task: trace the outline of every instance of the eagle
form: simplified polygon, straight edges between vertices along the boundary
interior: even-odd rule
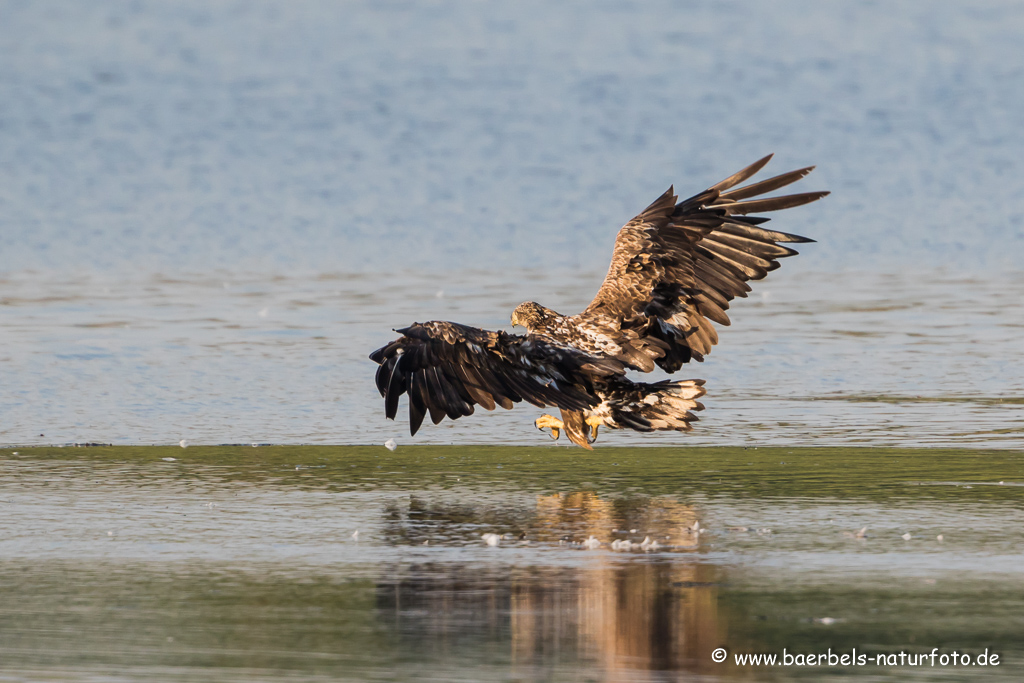
[[[762,279],[780,265],[779,259],[798,253],[782,243],[806,243],[814,240],[762,227],[770,219],[752,214],[781,210],[814,202],[830,193],[822,191],[764,197],[805,177],[813,166],[743,185],[769,162],[770,154],[688,199],[679,201],[672,187],[618,231],[608,273],[592,302],[581,313],[566,316],[535,302],[523,302],[511,313],[511,325],[525,328],[526,334],[491,331],[445,321],[420,322],[395,331],[402,336],[371,353],[370,359],[377,363],[376,382],[388,419],[395,419],[401,395],[407,394],[410,432],[414,436],[428,413],[435,426],[446,417],[454,420],[474,413],[475,407],[511,409],[518,402],[559,409],[561,419],[545,413],[534,424],[557,440],[562,431],[572,443],[590,450],[601,426],[613,429],[690,431],[705,392],[703,379],[636,382],[627,377],[628,371],[651,372],[657,367],[670,374],[692,361],[702,361],[719,339],[713,323],[728,327],[730,301],[751,291],[748,282]]]

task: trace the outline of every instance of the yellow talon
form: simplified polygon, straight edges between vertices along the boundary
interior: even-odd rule
[[[598,433],[598,429],[603,423],[602,419],[596,416],[591,415],[586,418],[585,421],[587,425],[591,426],[592,430],[591,437],[591,442],[596,441]]]
[[[551,438],[557,441],[560,435],[560,430],[565,429],[562,421],[548,414],[544,414],[535,421],[535,426],[542,431],[546,428],[551,428]]]

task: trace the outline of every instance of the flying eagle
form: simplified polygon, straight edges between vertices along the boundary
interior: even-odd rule
[[[575,444],[590,449],[601,425],[614,429],[690,431],[704,393],[703,380],[667,380],[651,383],[634,382],[625,376],[628,370],[651,372],[656,366],[671,374],[692,360],[701,361],[719,339],[712,322],[729,326],[729,302],[750,292],[748,281],[761,279],[780,265],[778,259],[798,253],[779,243],[802,243],[814,240],[760,227],[770,219],[749,215],[804,205],[828,195],[828,191],[761,197],[805,177],[814,167],[803,168],[738,188],[768,163],[771,154],[687,200],[678,201],[672,187],[618,232],[608,274],[591,304],[581,313],[567,317],[532,301],[521,304],[511,314],[511,324],[528,330],[524,336],[480,329],[444,321],[419,322],[398,331],[402,336],[369,355],[379,365],[375,383],[385,401],[385,417],[395,419],[401,394],[408,394],[410,433],[414,435],[428,412],[433,423],[472,415],[477,404],[490,411],[498,405],[506,409],[523,400],[539,407],[558,407],[562,420],[545,414],[534,423],[557,439],[561,430]]]

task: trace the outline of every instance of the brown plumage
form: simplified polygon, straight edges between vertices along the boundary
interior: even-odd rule
[[[608,273],[592,303],[572,321],[578,326],[595,330],[632,349],[642,346],[648,362],[624,358],[630,366],[648,372],[652,362],[668,372],[674,372],[691,359],[701,360],[719,340],[711,321],[727,327],[729,302],[750,292],[748,281],[761,279],[779,266],[778,259],[798,253],[778,243],[812,242],[807,238],[757,227],[769,219],[748,217],[748,213],[774,211],[809,203],[828,195],[827,191],[742,201],[788,185],[807,175],[814,167],[804,168],[734,190],[729,190],[755,174],[771,159],[769,155],[692,198],[678,203],[672,188],[619,231]]]
[[[580,314],[567,317],[531,301],[520,305],[512,314],[512,324],[525,326],[528,334],[521,336],[435,321],[397,330],[404,335],[369,356],[378,363],[377,386],[385,400],[385,415],[394,419],[400,394],[409,393],[410,430],[414,435],[428,411],[433,422],[472,414],[475,405],[510,408],[520,400],[561,409],[562,421],[546,415],[536,422],[539,427],[550,427],[555,438],[562,429],[573,442],[588,449],[600,425],[638,430],[689,430],[704,391],[702,379],[639,384],[624,377],[628,368],[648,373],[657,366],[672,373],[691,360],[701,361],[719,339],[712,322],[727,326],[729,302],[750,292],[749,281],[761,279],[779,266],[779,259],[798,253],[780,243],[810,242],[814,240],[761,227],[768,219],[748,215],[795,207],[818,200],[828,192],[813,192],[764,198],[760,196],[804,178],[814,167],[801,169],[738,188],[768,163],[771,154],[691,198],[678,203],[672,187],[619,231],[608,273],[592,303]]]

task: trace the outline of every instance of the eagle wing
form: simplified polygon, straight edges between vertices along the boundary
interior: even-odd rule
[[[380,365],[376,375],[376,384],[385,402],[385,414],[390,420],[396,417],[400,395],[407,393],[409,398],[410,433],[415,435],[428,411],[435,425],[446,416],[453,420],[473,413],[475,404],[492,411],[497,404],[506,409],[523,400],[540,407],[551,406],[569,410],[586,410],[600,403],[593,390],[595,381],[625,373],[625,366],[615,359],[594,357],[580,350],[547,337],[532,335],[522,336],[484,330],[449,322],[433,321],[395,330],[404,336],[371,353],[370,358]]]
[[[800,206],[824,197],[829,192],[816,192],[750,199],[789,185],[807,175],[814,167],[804,168],[731,190],[758,172],[771,159],[769,155],[695,196],[678,203],[672,188],[619,231],[609,271],[595,298],[577,318],[579,325],[612,337],[635,353],[646,353],[647,363],[626,362],[640,370],[651,370],[654,362],[668,372],[674,372],[691,359],[702,360],[719,338],[709,320],[726,326],[731,323],[725,311],[735,297],[745,297],[750,288],[748,281],[761,279],[780,265],[778,259],[798,253],[778,243],[814,242],[808,238],[758,227],[770,219],[748,215]]]

